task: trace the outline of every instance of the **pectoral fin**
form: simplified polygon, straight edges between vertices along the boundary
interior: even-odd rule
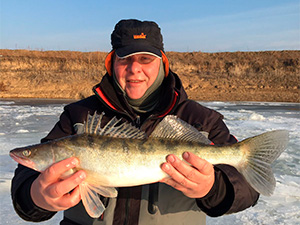
[[[79,187],[83,204],[88,214],[93,218],[99,218],[104,211],[105,207],[101,201],[99,196],[97,195],[99,194],[106,197],[116,197],[118,193],[116,189],[111,187],[97,187],[89,184],[85,182],[83,182]]]

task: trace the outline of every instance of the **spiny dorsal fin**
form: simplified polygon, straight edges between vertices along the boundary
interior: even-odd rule
[[[104,112],[100,113],[102,114],[97,114],[97,112],[96,111],[92,117],[89,113],[87,119],[84,124],[84,129],[83,133],[93,134],[102,136],[106,136],[118,138],[123,138],[140,139],[144,139],[146,138],[146,134],[144,132],[130,124],[125,122],[120,124],[121,120],[114,117],[102,128],[101,127],[101,121],[104,114]]]
[[[194,127],[184,121],[173,115],[168,115],[158,124],[150,136],[152,138],[158,138],[173,139],[183,141],[188,141],[195,142],[203,144],[211,144],[211,142],[207,137],[207,132],[200,132]]]

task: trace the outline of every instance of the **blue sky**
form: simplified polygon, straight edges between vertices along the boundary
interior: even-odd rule
[[[200,51],[204,52],[245,51],[288,50],[300,50],[300,0],[226,0],[213,1],[195,0],[187,1],[180,0],[165,1],[161,0],[143,1],[117,0],[97,0],[4,0],[0,0],[0,49],[60,50],[83,51],[111,51],[110,36],[115,24],[121,19],[128,18],[136,18],[142,20],[151,20],[157,22],[163,31],[165,51]]]

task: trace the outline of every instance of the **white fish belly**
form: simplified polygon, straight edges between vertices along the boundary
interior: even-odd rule
[[[118,152],[106,152],[105,154],[97,155],[94,150],[93,156],[87,154],[83,154],[79,157],[81,163],[80,167],[87,172],[88,176],[87,178],[87,182],[103,186],[116,187],[120,187],[140,185],[156,182],[169,176],[161,170],[161,164],[165,162],[165,158],[166,154],[156,156],[144,154],[121,154]],[[97,160],[93,160],[96,158]]]

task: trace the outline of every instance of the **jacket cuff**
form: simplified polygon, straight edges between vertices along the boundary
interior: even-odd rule
[[[256,205],[260,195],[259,194],[258,192],[254,190],[246,180],[242,174],[237,171],[237,169],[229,165],[223,164],[217,164],[219,165],[214,165],[224,174],[224,178],[226,177],[228,184],[230,184],[232,188],[232,201],[230,209],[226,213],[228,214],[238,212],[243,210],[249,207]]]
[[[224,173],[216,167],[214,167],[215,171],[215,181],[212,188],[211,189],[207,195],[202,198],[196,199],[197,204],[200,209],[209,216],[213,217],[217,217],[222,215],[228,212],[232,205],[234,197],[234,192],[233,187]]]
[[[21,186],[19,188],[16,193],[16,197],[13,199],[13,203],[15,210],[20,217],[25,220],[28,221],[38,222],[47,220],[53,217],[56,213],[57,212],[52,212],[41,208],[35,205],[33,201],[32,200],[30,192],[31,186],[36,177],[34,176],[29,179]]]

